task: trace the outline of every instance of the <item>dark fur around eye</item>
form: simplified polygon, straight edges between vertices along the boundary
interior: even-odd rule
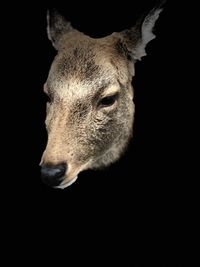
[[[100,100],[99,105],[101,107],[107,107],[113,105],[117,99],[119,95],[120,94],[116,94],[109,96],[105,97]]]

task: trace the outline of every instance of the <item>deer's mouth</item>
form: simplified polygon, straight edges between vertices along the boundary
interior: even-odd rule
[[[57,188],[64,189],[72,184],[77,180],[78,176],[78,175],[69,181],[65,181],[65,180],[59,185],[54,188]]]

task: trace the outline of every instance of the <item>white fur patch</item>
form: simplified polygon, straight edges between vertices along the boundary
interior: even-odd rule
[[[160,13],[162,10],[163,9],[158,9],[154,11],[152,15],[151,11],[150,13],[145,19],[142,25],[142,39],[141,41],[136,48],[135,53],[135,58],[139,60],[144,56],[146,55],[145,48],[148,43],[149,42],[155,38],[155,36],[152,31],[154,27],[155,23],[158,18]]]
[[[78,176],[76,176],[76,177],[72,179],[72,180],[68,182],[64,182],[62,183],[58,186],[55,187],[57,188],[64,189],[72,184],[77,180]]]

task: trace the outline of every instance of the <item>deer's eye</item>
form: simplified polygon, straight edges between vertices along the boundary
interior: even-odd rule
[[[99,103],[99,106],[102,107],[107,107],[111,106],[115,103],[118,98],[119,94],[118,93],[116,94],[102,98]]]

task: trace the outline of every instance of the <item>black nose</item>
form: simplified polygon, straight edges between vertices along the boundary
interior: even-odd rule
[[[41,170],[41,177],[44,183],[50,186],[57,186],[63,181],[65,173],[66,173],[67,168],[67,164],[63,163],[55,165],[51,164],[48,164],[42,165]]]

